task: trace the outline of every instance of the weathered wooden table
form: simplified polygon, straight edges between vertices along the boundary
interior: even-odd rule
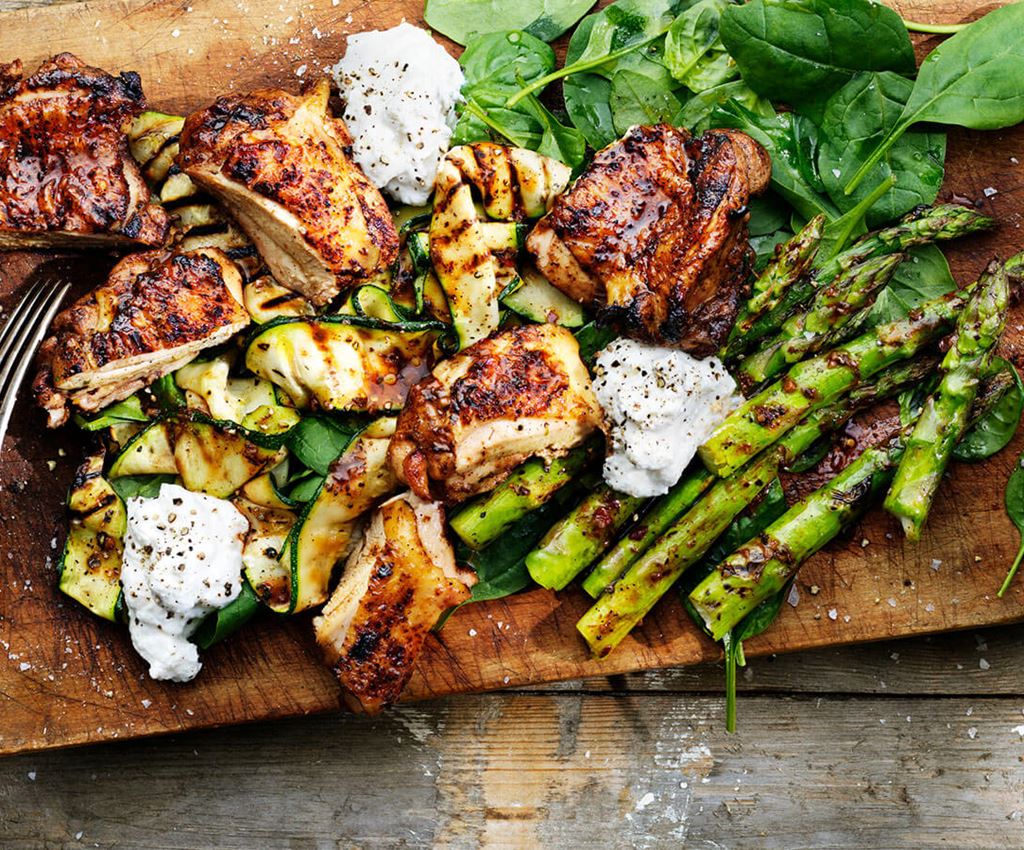
[[[402,706],[380,719],[339,716],[269,723],[163,739],[26,755],[0,761],[0,849],[7,850],[66,847],[184,848],[471,847],[674,847],[782,850],[841,848],[1024,848],[1024,631],[1024,626],[755,660],[742,674],[739,733],[723,733],[722,669],[709,666]],[[0,0],[0,11],[30,5],[40,0]]]

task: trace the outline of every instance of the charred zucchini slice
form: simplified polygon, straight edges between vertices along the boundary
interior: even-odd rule
[[[226,499],[254,477],[280,461],[284,450],[260,446],[249,440],[239,430],[229,429],[197,417],[176,424],[173,456],[177,471],[187,489]]]
[[[356,436],[332,466],[316,495],[306,506],[288,537],[281,561],[288,567],[290,582],[287,600],[268,600],[268,605],[280,612],[298,612],[326,601],[332,573],[336,564],[348,555],[361,516],[398,486],[387,462],[387,449],[395,421],[387,417],[370,425]]]
[[[521,316],[537,323],[554,323],[570,328],[582,327],[586,319],[582,306],[552,285],[533,266],[524,266],[520,272],[521,285],[502,297],[502,304]]]
[[[246,347],[245,364],[253,373],[276,384],[300,409],[315,405],[322,410],[380,412],[401,410],[410,387],[427,374],[431,367],[433,342],[443,326],[436,322],[385,322],[366,315],[353,315],[279,320],[266,325],[251,337]]]
[[[58,568],[58,586],[61,592],[78,602],[99,617],[111,621],[119,620],[122,604],[122,590],[120,582],[122,547],[120,540],[104,532],[89,528],[82,521],[75,519],[71,523]]]
[[[108,473],[108,478],[116,478],[125,476],[163,474],[176,474],[177,470],[167,422],[157,421],[148,426],[127,441],[115,458]]]

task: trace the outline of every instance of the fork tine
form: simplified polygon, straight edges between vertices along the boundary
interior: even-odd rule
[[[0,333],[0,364],[6,363],[8,354],[12,350],[18,334],[26,322],[32,318],[37,308],[42,294],[45,288],[53,284],[52,280],[43,279],[32,285],[13,309],[8,319]]]
[[[2,447],[14,408],[18,390],[34,360],[35,354],[71,285],[54,281],[48,286],[41,287],[42,298],[33,302],[33,307],[43,303],[47,305],[42,313],[36,313],[28,327],[17,337],[18,341],[17,350],[11,350],[10,355],[5,358],[3,371],[0,375],[0,447]]]

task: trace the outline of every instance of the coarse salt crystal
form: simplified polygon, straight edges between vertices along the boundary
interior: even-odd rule
[[[990,198],[998,194],[998,190],[991,186],[984,188],[983,192],[986,198]]]
[[[979,668],[984,671],[989,670],[991,666],[989,662],[983,658],[979,660]]]
[[[829,619],[833,621],[837,620],[838,615],[837,613],[837,609],[833,608],[828,610],[828,615]]]

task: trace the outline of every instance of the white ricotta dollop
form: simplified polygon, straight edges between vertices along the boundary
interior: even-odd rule
[[[389,30],[364,32],[348,37],[346,54],[332,70],[342,96],[346,101],[344,118],[354,139],[353,150],[354,159],[375,185],[401,203],[418,205],[425,204],[431,194],[440,161],[446,154],[456,121],[455,106],[465,79],[458,62],[424,30],[404,22]]]
[[[187,640],[202,618],[210,612],[225,606],[239,595],[241,589],[242,547],[248,524],[244,516],[228,501],[193,492],[176,485],[163,484],[157,498],[131,498],[127,503],[127,523],[121,579],[129,615],[129,629],[134,648],[150,665],[150,677],[183,682],[193,679],[201,668],[196,645]]]
[[[677,482],[699,447],[723,419],[742,402],[734,381],[717,358],[697,359],[684,352],[620,338],[596,355],[594,366],[594,392],[607,417],[609,428],[609,449],[603,469],[604,480],[615,489],[636,497],[663,495]]]

